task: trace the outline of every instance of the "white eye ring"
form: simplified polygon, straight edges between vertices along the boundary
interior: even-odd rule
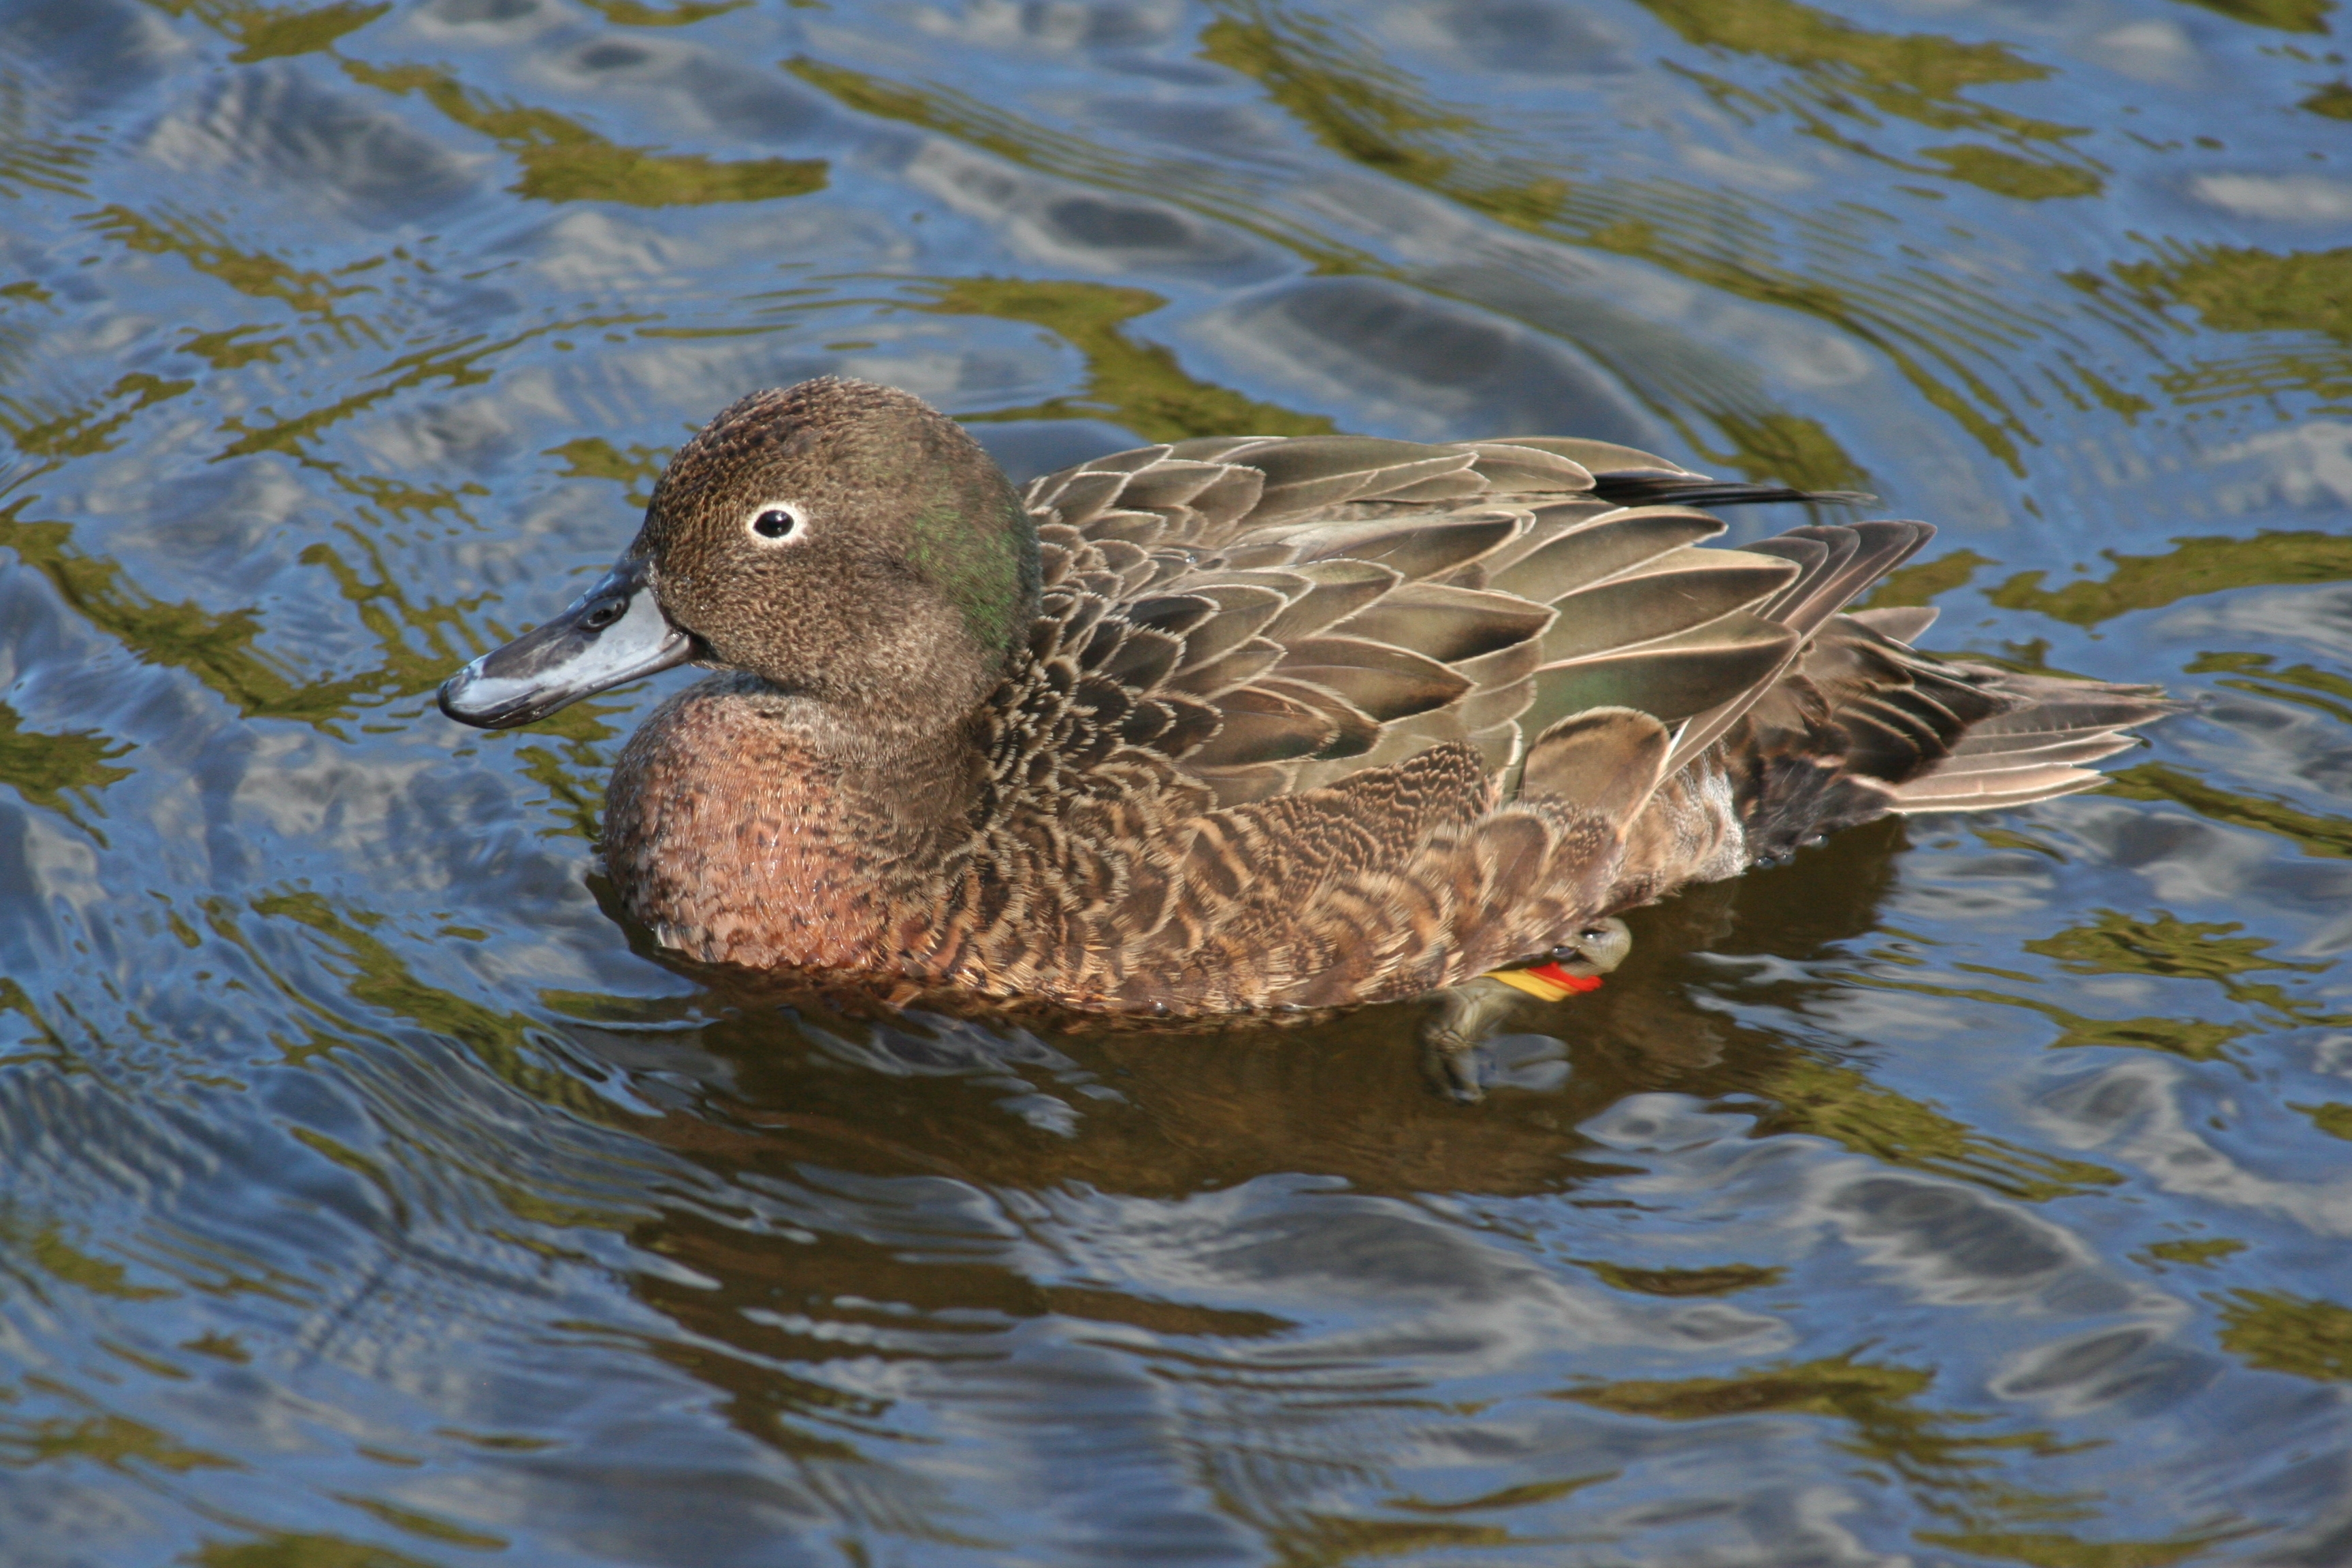
[[[743,527],[757,543],[768,546],[779,546],[797,542],[806,534],[807,521],[804,510],[795,504],[772,500],[761,503],[749,512]]]

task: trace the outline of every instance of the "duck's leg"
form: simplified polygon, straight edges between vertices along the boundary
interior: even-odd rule
[[[1423,1068],[1435,1090],[1459,1103],[1471,1104],[1484,1100],[1486,1091],[1478,1080],[1477,1045],[1495,1031],[1526,997],[1524,994],[1488,976],[1482,975],[1431,994],[1432,1005],[1420,1028]]]
[[[1631,931],[1614,917],[1592,922],[1554,951],[1549,963],[1533,969],[1493,972],[1431,994],[1431,1008],[1419,1029],[1424,1070],[1438,1091],[1462,1104],[1479,1103],[1486,1096],[1478,1079],[1477,1048],[1521,1005],[1532,997],[1549,1002],[1599,986],[1601,977],[1619,966],[1631,950]]]

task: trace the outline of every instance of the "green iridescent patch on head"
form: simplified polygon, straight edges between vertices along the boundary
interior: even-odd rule
[[[978,461],[937,463],[931,494],[911,517],[909,560],[956,606],[975,640],[993,652],[1007,653],[1024,632],[1034,609],[1040,577],[1036,536],[1009,482],[975,444],[970,456]]]
[[[961,525],[957,510],[944,506],[925,510],[914,519],[915,542],[910,556],[918,569],[942,590],[960,611],[976,641],[1001,652],[1009,647],[1020,626],[1019,610],[1024,600],[1022,542],[1010,527],[970,528]],[[1032,579],[1034,574],[1034,549],[1029,552]]]

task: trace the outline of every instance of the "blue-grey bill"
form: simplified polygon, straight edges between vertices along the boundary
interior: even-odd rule
[[[506,729],[535,721],[583,698],[688,662],[692,657],[690,638],[671,625],[660,608],[647,579],[647,561],[626,557],[562,613],[522,637],[475,659],[441,686],[437,702],[447,717],[479,728]]]

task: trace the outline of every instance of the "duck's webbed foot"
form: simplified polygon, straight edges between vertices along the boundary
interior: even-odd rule
[[[1431,994],[1432,1005],[1420,1028],[1423,1068],[1435,1089],[1459,1103],[1473,1104],[1485,1100],[1478,1047],[1523,1004],[1532,998],[1548,1004],[1599,986],[1602,975],[1615,969],[1630,952],[1631,933],[1623,922],[1612,917],[1592,922],[1554,950],[1549,963],[1528,968],[1492,972]]]

